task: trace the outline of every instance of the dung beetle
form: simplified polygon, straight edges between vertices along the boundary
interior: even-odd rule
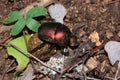
[[[63,24],[56,22],[46,22],[48,23],[44,23],[39,27],[38,32],[38,37],[42,42],[43,40],[43,43],[37,46],[32,50],[30,52],[32,53],[43,47],[44,47],[44,46],[46,43],[51,45],[48,51],[48,52],[45,53],[47,53],[50,52],[52,48],[53,49],[55,47],[57,47],[64,48],[68,46],[72,47],[72,48],[77,46],[77,39],[72,33],[68,27]]]
[[[54,44],[61,47],[71,46],[72,47],[76,46],[76,37],[71,34],[71,32],[68,27],[63,24],[55,22],[51,22],[43,24],[42,24],[39,29],[38,34],[39,39],[43,41],[44,42],[51,43],[49,44]]]

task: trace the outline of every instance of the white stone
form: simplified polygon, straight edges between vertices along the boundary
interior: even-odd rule
[[[61,4],[57,4],[49,6],[48,10],[50,14],[50,15],[54,20],[55,18],[55,21],[63,24],[63,20],[65,16],[67,13],[67,11],[65,7]]]
[[[105,50],[108,54],[109,59],[112,65],[118,60],[120,60],[120,42],[114,41],[111,41],[107,42],[105,46],[104,45]]]

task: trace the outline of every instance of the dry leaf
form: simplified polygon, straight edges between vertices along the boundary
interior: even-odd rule
[[[41,0],[40,2],[40,6],[47,6],[54,2],[54,0]]]
[[[100,71],[103,72],[104,72],[105,65],[107,65],[107,63],[105,59],[101,64],[101,68]]]
[[[109,40],[112,36],[113,38],[113,33],[111,31],[107,30],[106,32],[106,36]]]
[[[89,37],[89,38],[91,41],[96,43],[96,46],[99,46],[103,43],[99,41],[99,36],[97,32],[95,31],[91,33]]]
[[[96,61],[97,60],[92,57],[86,62],[86,66],[91,70],[92,70],[97,67],[99,63]]]
[[[118,35],[119,38],[120,36],[120,30],[117,35]]]
[[[109,4],[110,0],[103,0],[104,5],[105,4]]]
[[[31,64],[28,65],[28,66],[22,74],[21,75],[23,76],[19,76],[18,79],[19,80],[33,80],[35,78],[33,69]]]

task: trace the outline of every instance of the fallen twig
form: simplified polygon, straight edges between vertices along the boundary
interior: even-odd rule
[[[12,39],[11,35],[9,36],[1,42],[1,44],[5,44],[9,39]],[[0,47],[0,50],[3,48],[3,46],[2,47]],[[1,45],[0,45],[1,46]]]
[[[118,67],[115,75],[114,80],[118,80],[117,77],[119,73],[120,67],[120,61],[119,59]]]
[[[11,62],[3,72],[2,76],[0,80],[4,80],[4,77],[8,70],[15,61],[16,60],[12,60]]]

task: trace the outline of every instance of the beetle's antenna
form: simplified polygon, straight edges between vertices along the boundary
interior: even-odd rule
[[[45,46],[45,45],[44,41],[43,43],[38,45],[33,49],[28,52],[33,53],[35,52],[39,49]]]

